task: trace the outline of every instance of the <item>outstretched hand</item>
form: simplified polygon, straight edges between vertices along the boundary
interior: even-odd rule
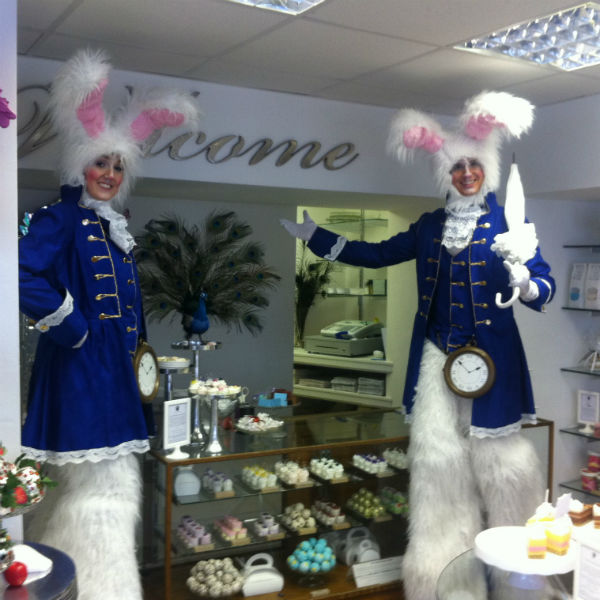
[[[280,224],[293,236],[305,241],[309,241],[317,228],[318,227],[305,209],[303,212],[303,223],[295,223],[286,219],[280,219]]]

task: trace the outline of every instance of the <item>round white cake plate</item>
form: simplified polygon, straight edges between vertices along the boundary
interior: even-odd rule
[[[182,369],[190,367],[190,359],[170,360],[160,360],[159,358],[158,362],[159,368],[164,369]]]
[[[525,526],[505,526],[488,529],[478,534],[475,539],[475,555],[487,564],[507,571],[525,574],[540,575],[546,576],[566,573],[572,571],[575,565],[575,552],[572,544],[565,556],[559,556],[547,551],[544,559],[532,559],[527,556],[527,535]]]

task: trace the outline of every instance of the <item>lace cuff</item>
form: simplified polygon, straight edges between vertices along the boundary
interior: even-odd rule
[[[43,333],[48,331],[50,327],[56,326],[61,324],[65,318],[73,312],[73,298],[67,289],[64,301],[58,309],[37,322],[35,325],[36,329]]]
[[[335,243],[331,248],[329,253],[324,255],[324,258],[329,261],[335,261],[345,246],[347,242],[347,238],[343,236],[338,236],[338,237]]]

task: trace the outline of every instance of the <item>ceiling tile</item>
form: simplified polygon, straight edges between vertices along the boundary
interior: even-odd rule
[[[324,78],[305,76],[283,72],[279,72],[272,69],[245,65],[238,63],[216,59],[212,59],[186,73],[185,76],[202,80],[229,85],[294,93],[310,94],[335,82],[334,78]]]
[[[182,76],[184,72],[196,66],[198,62],[196,57],[173,54],[156,50],[142,49],[104,42],[100,44],[81,38],[55,34],[46,38],[34,46],[29,54],[37,56],[62,60],[69,58],[78,50],[84,47],[101,48],[107,52],[113,66],[118,69],[157,73],[176,76]]]
[[[363,32],[359,32],[325,24],[300,20],[294,21],[236,49],[226,55],[230,59],[245,63],[260,64],[268,68],[322,77],[350,78],[370,70],[383,68],[432,50],[433,47]]]
[[[252,9],[220,0],[18,0],[19,33],[17,41],[20,54],[65,60],[83,46],[106,48],[116,68],[176,76],[252,88],[311,95],[351,102],[394,107],[411,105],[442,114],[456,114],[465,98],[484,89],[505,89],[528,97],[539,106],[599,92],[600,66],[569,74],[501,57],[494,58],[453,50],[449,45],[531,17],[576,4],[573,0],[392,0],[330,0],[297,18]]]
[[[387,88],[378,88],[374,86],[368,86],[353,82],[341,82],[325,89],[315,94],[319,97],[347,102],[384,106],[392,108],[411,107],[417,107],[423,110],[432,110],[432,107],[439,104],[439,100],[430,96],[423,96],[400,90],[394,90]],[[459,107],[463,103],[458,103]]]
[[[541,106],[565,101],[590,95],[600,94],[600,79],[584,77],[579,75],[571,74],[557,74],[546,78],[533,81],[521,83],[504,88],[507,91],[525,97],[535,105]]]
[[[509,25],[553,12],[558,9],[576,5],[576,0],[504,0],[484,3],[480,0],[368,0],[330,0],[307,14],[307,18],[314,19],[363,30],[429,43],[435,40],[438,45],[446,45],[468,39]]]
[[[358,83],[368,84],[395,89],[407,89],[415,93],[425,95],[442,95],[452,98],[465,98],[484,89],[502,88],[515,83],[548,76],[550,73],[549,68],[532,65],[516,60],[500,58],[492,58],[468,52],[455,50],[440,50],[412,60],[401,65],[357,78]]]
[[[78,8],[57,28],[58,32],[75,36],[85,36],[96,40],[130,45],[203,57],[214,56],[225,49],[249,39],[285,21],[288,17],[265,11],[259,11],[243,6],[215,0],[180,0],[176,2],[164,0],[98,0],[85,2]]]
[[[19,27],[24,27],[36,29],[43,29],[47,28],[67,10],[70,5],[79,3],[72,0],[45,0],[41,2],[38,0],[19,0],[17,3],[17,15]]]

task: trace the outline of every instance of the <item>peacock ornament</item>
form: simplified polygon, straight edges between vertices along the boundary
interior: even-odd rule
[[[280,278],[264,261],[264,252],[261,244],[248,239],[253,230],[249,225],[238,220],[234,212],[211,213],[202,225],[187,227],[181,219],[174,215],[167,215],[160,219],[153,219],[145,225],[145,231],[136,238],[137,244],[135,252],[146,314],[150,320],[162,321],[165,317],[179,315],[187,340],[196,335],[200,338],[209,328],[211,318],[238,331],[247,330],[255,336],[263,327],[259,312],[270,304],[265,292],[274,288]]]

